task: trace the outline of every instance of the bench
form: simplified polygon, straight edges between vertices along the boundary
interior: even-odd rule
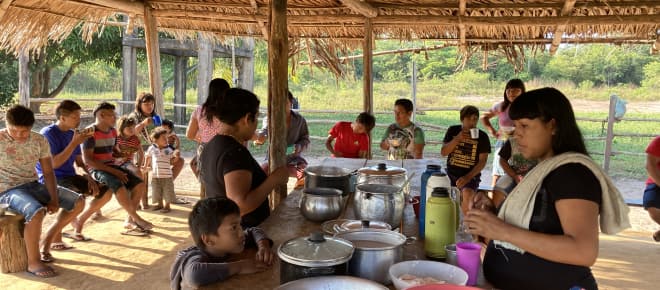
[[[0,271],[3,273],[14,273],[27,271],[28,262],[27,257],[26,247],[23,236],[24,218],[22,215],[8,212],[6,214],[0,217]]]

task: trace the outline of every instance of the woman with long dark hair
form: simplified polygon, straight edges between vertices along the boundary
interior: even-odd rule
[[[206,190],[206,197],[227,197],[238,204],[242,218],[242,227],[256,227],[270,215],[268,196],[276,185],[286,183],[289,175],[286,165],[274,171],[271,175],[267,175],[251,154],[244,144],[253,137],[257,124],[259,101],[256,95],[246,90],[236,88],[232,88],[227,90],[223,96],[216,98],[205,107],[206,120],[210,122],[215,118],[220,121],[220,128],[217,134],[205,145],[200,157],[204,161],[201,165],[201,180]]]
[[[524,158],[539,160],[539,164],[527,174],[506,199],[495,216],[492,202],[482,193],[476,194],[464,221],[469,233],[491,240],[486,251],[483,267],[486,279],[498,289],[569,289],[576,287],[583,289],[597,289],[597,284],[590,268],[595,262],[598,255],[599,225],[602,233],[613,234],[628,227],[628,210],[619,192],[598,164],[594,163],[589,156],[569,101],[562,93],[553,88],[544,88],[523,93],[510,105],[509,114],[515,125],[514,137]]]

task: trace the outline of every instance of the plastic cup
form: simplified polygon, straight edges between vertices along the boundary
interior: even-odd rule
[[[446,261],[446,263],[453,265],[457,265],[457,260],[456,245],[454,244],[450,244],[445,246],[445,250],[447,254]]]
[[[468,278],[467,285],[472,286],[476,285],[479,273],[481,261],[481,248],[480,244],[476,243],[468,242],[458,243],[456,245],[457,266],[461,268],[467,272]]]
[[[160,116],[158,115],[153,115],[152,118],[154,125],[155,126],[161,126],[162,124],[162,120]]]
[[[470,130],[470,134],[472,139],[478,139],[479,137],[479,129],[477,128],[471,128]]]
[[[413,207],[413,212],[414,210],[415,217],[419,218],[420,206],[420,196],[414,196],[412,197],[412,201],[411,203]]]

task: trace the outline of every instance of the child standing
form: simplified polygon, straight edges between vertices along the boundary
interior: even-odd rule
[[[375,118],[367,112],[363,112],[356,118],[355,122],[338,122],[330,129],[328,137],[325,144],[327,149],[332,153],[332,157],[357,158],[367,158],[369,142],[369,133],[375,125]],[[335,141],[334,146],[332,145],[333,140]]]
[[[152,202],[157,204],[153,210],[159,210],[163,213],[171,212],[170,205],[175,199],[173,176],[171,165],[177,161],[179,157],[179,151],[171,149],[168,145],[167,138],[167,130],[159,127],[152,132],[150,137],[153,144],[148,149],[146,153],[146,163],[153,172],[151,184],[152,190]],[[163,206],[163,199],[165,203]]]
[[[461,125],[456,125],[449,127],[444,137],[441,152],[442,156],[448,156],[447,161],[447,173],[450,179],[452,186],[456,186],[461,192],[461,209],[463,213],[467,213],[469,203],[477,191],[480,181],[481,172],[485,166],[489,155],[491,151],[490,141],[487,134],[483,130],[478,130],[478,137],[472,138],[470,131],[476,128],[477,122],[479,118],[479,110],[474,106],[469,105],[464,107],[460,110],[460,117]]]
[[[241,226],[241,219],[239,207],[236,203],[229,199],[221,197],[210,197],[197,202],[190,213],[188,222],[192,237],[195,245],[178,253],[170,273],[171,285],[171,290],[191,289],[225,280],[236,274],[249,274],[265,270],[273,264],[274,256],[271,250],[272,242],[266,235],[262,229],[255,227],[248,228],[244,231]],[[255,259],[246,259],[230,262],[232,256],[242,253],[246,247],[257,248]]]

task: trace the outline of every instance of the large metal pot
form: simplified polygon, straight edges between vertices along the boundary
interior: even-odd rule
[[[391,283],[388,272],[390,266],[402,260],[403,258],[403,246],[407,240],[405,236],[397,232],[385,230],[373,230],[365,231],[358,230],[339,233],[335,236],[349,241],[354,245],[355,249],[353,256],[349,262],[349,271],[350,275],[356,276],[378,282],[386,285]]]
[[[321,222],[337,218],[340,214],[344,204],[345,199],[342,197],[342,193],[340,190],[332,188],[307,188],[302,191],[300,202],[300,210],[302,215],[309,220],[316,222]]]
[[[346,275],[348,272],[348,262],[354,253],[354,248],[350,242],[340,238],[325,236],[321,232],[316,232],[307,237],[301,237],[292,239],[285,242],[280,245],[277,252],[280,259],[280,284],[299,279],[311,277],[333,275]]]
[[[319,187],[328,188],[334,188],[340,190],[344,196],[348,195],[352,191],[352,179],[353,173],[351,170],[343,168],[331,166],[310,166],[305,169],[305,188],[315,188]]]
[[[399,186],[382,184],[359,184],[356,190],[353,207],[355,217],[360,220],[382,221],[388,223],[393,229],[398,228],[402,219],[405,203],[404,193]]]
[[[325,276],[321,277],[307,278],[289,282],[276,288],[278,290],[306,290],[313,289],[336,290],[387,290],[388,288],[375,282],[365,279],[348,276]]]
[[[384,163],[379,163],[378,165],[369,167],[365,167],[358,170],[357,184],[383,184],[399,186],[400,187],[406,184],[407,174],[407,170],[404,168],[393,166],[389,166]],[[408,186],[403,190],[407,194],[409,191]]]

